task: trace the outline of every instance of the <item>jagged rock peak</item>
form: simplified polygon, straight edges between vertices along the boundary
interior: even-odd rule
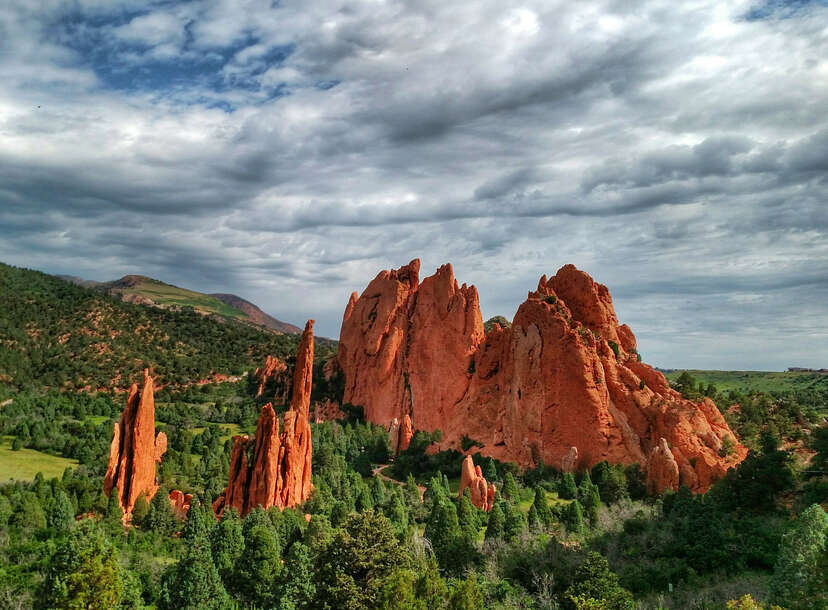
[[[485,511],[489,511],[492,508],[496,490],[495,484],[487,482],[482,473],[480,466],[474,466],[472,455],[467,455],[464,459],[461,468],[461,480],[459,491],[458,498],[462,497],[464,490],[469,488],[471,501],[473,505]]]
[[[441,449],[460,449],[463,435],[482,443],[482,454],[530,467],[538,463],[561,464],[573,447],[577,447],[577,468],[588,468],[600,461],[646,464],[653,449],[665,438],[678,465],[681,483],[701,492],[746,455],[746,448],[737,443],[732,456],[718,456],[723,437],[734,436],[713,403],[692,403],[671,389],[662,374],[640,361],[633,332],[625,325],[619,324],[608,288],[570,264],[562,267],[550,278],[544,276],[515,314],[511,327],[493,326],[485,335],[476,288],[458,284],[448,264],[418,284],[419,260],[399,269],[380,272],[358,298],[351,296],[344,315],[337,359],[345,377],[345,402],[363,407],[367,420],[386,426],[408,415],[422,431],[442,430]]]
[[[256,436],[252,441],[247,435],[235,436],[231,458],[228,485],[212,506],[219,517],[227,507],[233,507],[243,516],[258,505],[266,509],[275,506],[281,509],[297,506],[306,500],[312,491],[312,443],[309,416],[310,391],[312,384],[313,350],[313,320],[308,320],[297,353],[291,408],[285,413],[281,435],[279,420],[270,402],[263,406],[257,424]],[[253,448],[248,463],[248,454],[251,444]]]
[[[126,405],[119,421],[114,424],[113,434],[104,481],[104,492],[108,497],[115,489],[124,515],[124,524],[129,522],[137,498],[143,493],[149,503],[158,489],[156,478],[156,464],[160,462],[167,448],[167,438],[164,432],[155,433],[154,381],[145,369],[143,388],[139,391],[137,383],[132,385],[128,394]]]

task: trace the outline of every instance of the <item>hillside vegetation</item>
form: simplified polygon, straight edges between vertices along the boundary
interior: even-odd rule
[[[808,390],[828,392],[828,374],[824,373],[792,371],[780,372],[758,371],[687,370],[685,370],[672,370],[664,374],[671,383],[676,381],[683,372],[687,372],[699,382],[706,386],[712,384],[720,391],[736,391],[741,393],[762,392],[792,392]]]
[[[165,292],[171,300],[177,293],[179,308],[163,309],[124,302],[93,289],[84,288],[43,273],[0,264],[0,385],[18,389],[29,387],[107,389],[111,387],[127,387],[143,368],[150,366],[161,383],[181,384],[203,379],[212,373],[230,375],[258,366],[269,353],[285,359],[296,351],[298,336],[282,335],[226,317],[199,313],[193,302],[186,302],[185,293]],[[334,342],[323,340],[316,351],[320,359],[330,352]]]

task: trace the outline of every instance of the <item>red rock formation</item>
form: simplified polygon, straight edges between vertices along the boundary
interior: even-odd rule
[[[172,490],[169,494],[170,503],[174,513],[179,519],[183,520],[186,516],[188,511],[189,511],[192,499],[192,494],[185,494],[179,490]]]
[[[661,438],[659,442],[652,450],[647,461],[646,467],[647,473],[647,484],[648,490],[652,493],[660,493],[668,489],[674,491],[678,490],[680,477],[680,470],[678,464],[665,439]]]
[[[561,471],[565,473],[571,473],[576,471],[578,466],[579,456],[577,447],[571,447],[568,453],[562,458],[561,465]]]
[[[266,386],[271,380],[275,380],[275,384],[277,388],[274,400],[279,404],[284,404],[287,400],[289,377],[288,366],[277,357],[268,355],[264,365],[256,369],[254,376],[258,379],[259,383],[256,396],[258,397],[263,394]]]
[[[234,437],[228,486],[214,503],[213,508],[219,517],[226,507],[233,507],[243,516],[257,506],[285,508],[297,506],[307,499],[312,489],[312,447],[309,417],[310,393],[312,382],[313,352],[313,321],[309,319],[299,345],[293,383],[293,392],[290,409],[285,413],[283,431],[279,434],[279,421],[271,403],[266,404],[261,410],[254,441],[245,435]],[[248,450],[252,444],[253,448],[248,464]]]
[[[645,463],[662,438],[667,440],[680,470],[680,483],[702,492],[743,458],[748,450],[737,443],[733,455],[723,458],[717,454],[725,435],[735,437],[712,402],[692,403],[673,391],[662,374],[638,360],[635,336],[627,325],[619,325],[608,289],[571,265],[564,266],[549,280],[545,275],[518,310],[509,329],[496,324],[485,336],[475,287],[456,284],[450,264],[440,268],[435,275],[419,282],[419,260],[397,270],[381,272],[359,297],[354,292],[346,309],[341,330],[338,360],[345,377],[345,402],[363,406],[367,420],[386,426],[409,415],[421,430],[442,430],[441,448],[459,448],[463,434],[483,444],[482,454],[529,467],[540,462],[559,465],[576,448],[577,466],[587,468],[602,460],[620,464]]]
[[[405,414],[402,420],[399,431],[398,444],[397,448],[399,452],[407,450],[410,444],[411,439],[413,438],[414,432],[413,424],[409,415]]]
[[[110,447],[108,464],[104,481],[104,492],[109,497],[114,487],[117,491],[119,502],[124,513],[124,524],[128,523],[138,496],[143,493],[149,503],[159,488],[156,482],[156,463],[160,463],[161,459],[167,448],[167,439],[164,432],[155,433],[154,396],[154,382],[145,369],[143,389],[139,392],[137,384],[133,384],[129,392],[126,405],[119,422],[114,424],[113,437]]]
[[[489,511],[492,507],[496,491],[495,484],[489,484],[483,476],[480,466],[474,466],[472,456],[468,454],[464,460],[461,469],[461,480],[459,491],[458,498],[462,497],[464,490],[469,487],[471,500],[472,504],[485,511]]]

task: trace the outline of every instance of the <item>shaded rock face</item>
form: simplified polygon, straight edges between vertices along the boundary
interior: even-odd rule
[[[325,421],[332,421],[341,420],[347,418],[346,414],[342,411],[338,402],[332,401],[328,399],[322,402],[315,402],[312,411],[312,420],[316,423],[321,423]]]
[[[578,466],[579,456],[577,447],[571,447],[568,453],[562,458],[561,465],[561,472],[568,473],[572,473],[576,471]]]
[[[492,508],[496,491],[495,485],[488,483],[482,474],[482,470],[479,466],[475,466],[471,456],[467,455],[464,459],[461,469],[461,480],[459,490],[458,498],[462,497],[464,491],[467,487],[470,492],[471,501],[473,505],[485,511],[489,511]]]
[[[114,424],[113,437],[110,445],[109,458],[104,480],[104,492],[108,497],[115,489],[124,514],[124,522],[128,523],[138,496],[143,493],[149,503],[158,489],[156,478],[156,468],[167,448],[167,439],[164,431],[155,436],[154,381],[145,369],[143,388],[139,391],[137,384],[133,384],[128,394],[126,405],[119,422]]]
[[[256,369],[254,374],[259,383],[256,396],[259,397],[263,394],[268,383],[273,380],[276,387],[276,393],[273,399],[279,404],[284,404],[287,400],[290,379],[287,365],[277,357],[268,355],[263,366]]]
[[[184,520],[190,507],[193,496],[190,494],[185,494],[179,490],[172,490],[169,494],[170,503],[174,513],[180,520]]]
[[[243,516],[258,505],[266,509],[275,506],[281,509],[297,506],[306,500],[312,491],[312,446],[309,416],[313,358],[313,320],[309,320],[304,331],[298,350],[293,382],[293,391],[290,409],[285,413],[281,435],[279,421],[271,403],[264,405],[259,416],[255,438],[251,439],[247,435],[235,436],[231,459],[228,486],[212,506],[219,517],[226,507],[233,507]]]
[[[604,459],[613,463],[646,465],[653,449],[664,437],[680,469],[680,483],[702,492],[745,456],[748,450],[739,444],[728,458],[717,455],[724,436],[734,436],[713,402],[692,403],[670,388],[662,374],[638,360],[635,336],[629,327],[619,324],[608,289],[571,265],[563,266],[552,278],[542,277],[515,315],[510,328],[495,323],[485,335],[475,287],[458,284],[448,264],[420,283],[418,259],[397,270],[380,272],[361,295],[352,294],[343,318],[338,360],[345,377],[345,402],[363,406],[367,420],[386,426],[409,415],[420,430],[442,430],[441,449],[460,449],[463,434],[484,444],[480,453],[527,467],[540,463],[563,465],[575,447],[575,464],[570,468],[587,468]]]

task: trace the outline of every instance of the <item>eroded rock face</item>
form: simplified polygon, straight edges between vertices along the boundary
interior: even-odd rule
[[[328,399],[322,402],[315,402],[312,411],[312,419],[314,423],[321,423],[325,421],[332,421],[341,420],[347,418],[346,414],[342,411],[338,402],[332,401]]]
[[[407,416],[422,430],[442,430],[441,449],[460,449],[463,434],[483,444],[482,454],[529,467],[541,462],[562,465],[574,446],[578,467],[587,468],[604,459],[613,463],[646,465],[653,449],[665,438],[678,465],[680,483],[703,492],[730,467],[742,460],[748,450],[738,443],[728,458],[717,455],[724,436],[734,436],[713,402],[692,403],[673,391],[662,374],[638,360],[635,336],[627,325],[619,325],[609,290],[572,265],[563,266],[551,279],[544,276],[519,308],[510,328],[497,324],[485,335],[475,287],[458,284],[448,264],[420,283],[418,259],[397,270],[381,272],[359,297],[354,292],[344,314],[337,359],[345,377],[345,402],[363,406],[367,420],[386,426]]]
[[[561,465],[561,471],[565,473],[572,473],[576,471],[578,466],[579,456],[577,447],[571,447],[568,453],[562,458]]]
[[[255,438],[251,440],[247,435],[235,436],[231,459],[228,486],[212,506],[219,517],[226,507],[233,507],[243,516],[258,505],[266,509],[275,506],[281,509],[297,506],[306,500],[312,491],[312,446],[309,413],[313,358],[313,320],[309,320],[304,331],[298,350],[293,382],[293,392],[290,409],[285,413],[282,432],[279,432],[279,421],[271,403],[264,405],[259,418]]]
[[[145,369],[143,388],[139,391],[137,384],[132,385],[129,392],[126,405],[119,422],[114,424],[113,437],[110,446],[108,464],[104,481],[104,492],[108,496],[112,493],[113,489],[117,490],[119,502],[124,513],[124,523],[128,523],[138,496],[143,493],[149,503],[158,489],[156,478],[156,464],[160,462],[167,448],[167,439],[164,432],[155,433],[154,398],[154,381]]]
[[[469,488],[471,501],[473,505],[485,511],[489,511],[492,507],[496,491],[495,485],[488,483],[482,474],[481,467],[473,465],[473,458],[468,454],[464,459],[461,469],[461,480],[458,497],[462,497],[464,490]]]

